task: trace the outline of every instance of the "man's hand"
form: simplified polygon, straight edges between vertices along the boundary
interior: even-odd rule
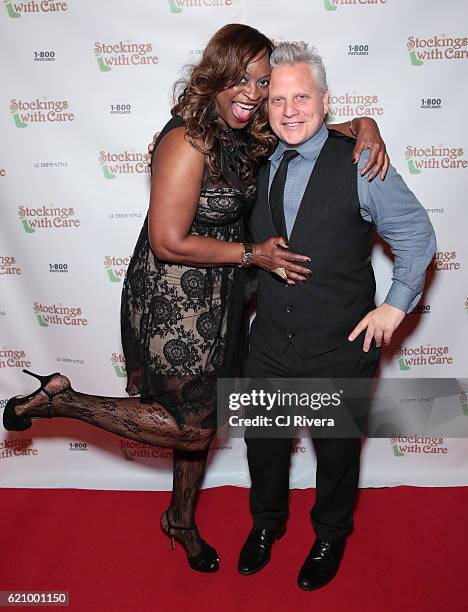
[[[146,157],[146,161],[148,166],[151,166],[152,154],[154,147],[156,141],[160,133],[161,132],[156,132],[153,136],[153,142],[149,143],[147,148],[148,152],[145,157]]]
[[[382,338],[385,345],[390,343],[393,333],[404,319],[406,313],[404,311],[385,303],[370,312],[361,320],[348,337],[348,341],[354,341],[363,330],[367,330],[365,336],[363,346],[364,352],[368,352],[373,338],[377,347],[382,346]]]

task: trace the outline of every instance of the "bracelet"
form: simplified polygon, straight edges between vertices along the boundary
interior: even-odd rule
[[[244,252],[243,252],[241,264],[239,264],[239,267],[245,268],[250,267],[253,265],[253,249],[252,244],[248,243],[241,243],[244,249]]]
[[[357,138],[357,135],[352,128],[352,122],[353,122],[355,118],[354,118],[349,121],[348,126],[351,133],[354,138]]]

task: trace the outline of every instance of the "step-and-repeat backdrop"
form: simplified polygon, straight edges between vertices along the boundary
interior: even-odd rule
[[[0,120],[2,139],[0,150],[1,227],[0,236],[0,400],[2,408],[9,396],[32,391],[37,383],[20,372],[25,367],[42,374],[59,370],[70,376],[74,388],[90,394],[125,396],[125,367],[119,335],[119,304],[122,280],[148,206],[149,176],[145,161],[146,145],[168,119],[172,85],[187,63],[196,62],[208,38],[222,25],[232,22],[250,23],[276,40],[308,41],[318,47],[327,65],[331,95],[330,120],[338,122],[361,116],[373,117],[381,127],[392,161],[428,211],[438,237],[437,253],[429,271],[427,288],[416,311],[408,316],[382,361],[383,378],[463,377],[467,370],[468,307],[466,182],[468,174],[468,143],[465,119],[468,94],[468,7],[463,0],[432,2],[423,0],[215,0],[4,0],[0,6],[1,54]],[[0,432],[0,485],[7,487],[76,487],[130,489],[168,489],[171,485],[171,452],[127,440],[70,419],[36,421],[31,429],[22,433]],[[468,441],[461,438],[403,436],[390,439],[370,439],[364,445],[361,487],[399,485],[468,485]],[[243,440],[217,440],[214,445],[204,486],[249,483]],[[297,438],[294,445],[291,486],[302,487],[314,485],[314,455],[309,439]],[[392,264],[387,250],[378,243],[373,253],[380,300],[390,285]],[[468,418],[468,401],[462,393],[459,398],[460,413]],[[427,402],[423,392],[410,402]]]

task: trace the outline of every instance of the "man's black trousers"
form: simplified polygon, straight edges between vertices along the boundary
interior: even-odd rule
[[[310,513],[316,534],[319,539],[335,542],[343,538],[353,529],[353,509],[357,493],[360,461],[361,438],[313,438],[317,459],[316,484],[316,501]],[[349,342],[330,352],[303,360],[291,343],[281,355],[265,350],[252,343],[246,365],[245,376],[253,378],[372,378],[377,368],[380,350],[373,343],[368,353],[362,351],[364,332],[353,343]],[[289,473],[291,446],[291,438],[251,438],[247,430],[246,438],[248,461],[252,485],[250,493],[250,506],[255,527],[273,529],[285,523],[288,516]]]

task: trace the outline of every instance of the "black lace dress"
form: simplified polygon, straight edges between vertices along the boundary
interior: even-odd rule
[[[205,268],[182,265],[159,261],[150,248],[148,236],[148,219],[146,218],[129,265],[123,288],[121,308],[121,333],[127,371],[127,392],[131,395],[140,394],[143,402],[157,401],[162,404],[180,425],[187,424],[203,428],[216,427],[216,378],[239,375],[247,349],[248,321],[248,303],[253,289],[252,272],[233,266]],[[190,233],[222,240],[242,242],[245,238],[244,214],[249,203],[239,178],[239,161],[234,146],[220,153],[225,179],[213,184],[205,172],[196,213]],[[156,146],[168,131],[183,124],[178,117],[173,117],[160,134]]]

